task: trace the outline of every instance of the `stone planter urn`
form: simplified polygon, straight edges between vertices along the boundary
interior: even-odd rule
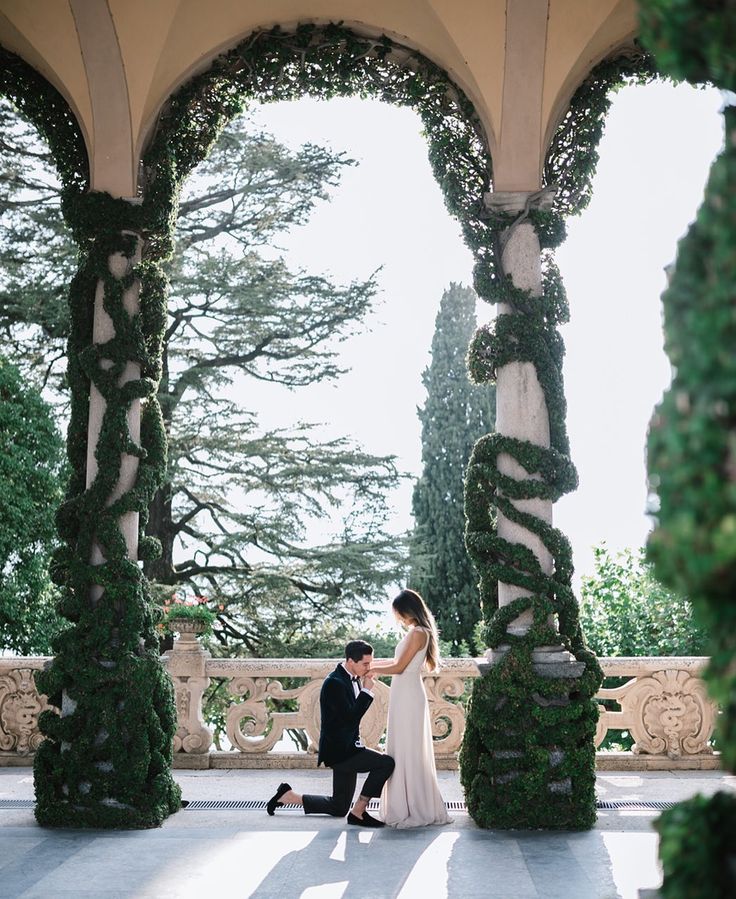
[[[183,617],[179,618],[172,616],[169,620],[169,628],[179,633],[180,639],[184,639],[186,643],[196,639],[196,635],[204,633],[207,628],[206,622],[196,619]]]

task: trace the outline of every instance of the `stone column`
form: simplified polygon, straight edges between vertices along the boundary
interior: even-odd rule
[[[90,487],[97,475],[98,465],[95,454],[107,403],[93,382],[90,387],[86,472],[86,489]],[[93,317],[93,344],[104,344],[115,336],[114,324],[104,307],[104,282],[99,280],[96,287]],[[138,457],[123,453],[119,480],[107,501],[107,507],[134,486],[138,469]],[[109,271],[117,281],[128,276],[141,257],[141,241],[138,237],[134,255],[130,259],[121,253],[115,253],[108,258]],[[138,538],[138,513],[131,512],[120,517],[120,527],[125,537],[128,558],[137,560]],[[139,297],[140,285],[137,278],[123,294],[124,306],[130,318],[139,311]],[[136,444],[140,444],[140,400],[136,399],[131,403],[127,419],[131,437]],[[140,377],[140,364],[128,361],[119,381],[120,386]],[[77,705],[65,688],[62,692],[61,716],[65,717],[75,712]],[[90,562],[94,565],[102,565],[106,560],[96,540],[92,547]],[[90,594],[95,603],[103,592],[99,586],[93,586]],[[109,369],[115,363],[110,359],[101,358],[100,368]],[[62,743],[62,752],[68,748],[68,744]]]
[[[534,366],[531,362],[511,362],[498,369],[496,384],[496,429],[499,434],[530,442],[546,448],[550,447],[550,428],[546,400]],[[532,222],[522,219],[501,234],[501,261],[504,274],[510,275],[514,286],[540,298],[542,294],[541,252],[538,238]],[[494,212],[521,215],[525,209],[550,208],[554,198],[554,187],[534,192],[518,191],[489,193],[484,197],[486,206]],[[497,522],[498,536],[510,542],[524,545],[534,553],[543,571],[551,575],[553,563],[550,553],[537,535],[505,517],[499,509]],[[551,526],[553,515],[553,503],[547,499],[513,499],[513,505],[522,512],[532,514]],[[517,480],[540,479],[539,473],[528,473],[517,461],[507,454],[500,454],[497,467],[502,474]],[[538,647],[534,654],[535,665],[551,662],[568,662],[572,657],[560,646]],[[499,582],[499,608],[529,593],[523,587]],[[513,620],[506,631],[520,637],[527,633],[533,621],[533,611],[529,609]],[[493,662],[504,655],[509,647],[503,645],[489,652],[489,659]],[[497,311],[499,315],[514,312],[507,304],[500,303]]]
[[[106,401],[93,382],[90,392],[86,478],[86,488],[90,487],[96,476],[98,468],[95,452],[106,407]],[[104,283],[99,281],[96,290],[93,324],[93,342],[98,345],[105,343],[115,336],[114,324],[104,307]],[[138,457],[123,453],[119,479],[107,502],[108,506],[134,486],[138,469]],[[124,279],[141,260],[141,241],[139,237],[134,255],[130,259],[121,253],[112,254],[108,260],[109,272],[118,280]],[[136,559],[138,544],[138,513],[132,512],[121,516],[120,527],[125,537],[129,559]],[[140,284],[137,278],[123,294],[123,302],[126,311],[131,318],[139,311],[139,298]],[[136,444],[140,444],[140,400],[136,399],[131,403],[128,413],[128,425],[131,438]],[[120,386],[140,377],[140,364],[128,361],[119,382]],[[96,543],[93,548],[91,560],[93,564],[100,564],[105,561],[99,547]],[[112,360],[102,358],[100,362],[100,368],[110,368],[113,364]]]

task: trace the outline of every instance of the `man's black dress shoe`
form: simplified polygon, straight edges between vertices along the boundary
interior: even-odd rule
[[[267,803],[266,809],[269,816],[273,816],[276,808],[281,806],[284,804],[279,801],[282,795],[292,789],[288,783],[281,783],[276,792]]]
[[[348,814],[347,819],[348,824],[366,827],[372,827],[376,828],[385,827],[384,822],[378,820],[370,816],[367,812],[364,812],[362,819],[350,813]]]

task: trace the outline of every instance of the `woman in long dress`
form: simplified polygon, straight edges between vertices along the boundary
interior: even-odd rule
[[[399,828],[406,828],[449,823],[450,819],[437,782],[429,708],[421,674],[425,664],[430,671],[436,670],[438,662],[437,628],[433,617],[420,595],[412,590],[403,590],[392,602],[394,613],[407,632],[396,648],[393,663],[373,663],[369,673],[374,676],[392,675],[389,704],[386,753],[395,759],[395,770],[385,786],[380,799],[380,816],[387,825]]]

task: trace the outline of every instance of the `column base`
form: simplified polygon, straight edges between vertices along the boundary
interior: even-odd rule
[[[460,758],[461,777],[470,813],[479,826],[495,829],[521,829],[578,830],[592,828],[596,819],[595,792],[595,753],[594,738],[598,712],[591,694],[595,686],[586,675],[586,665],[560,645],[529,647],[513,644],[494,647],[480,665],[482,676],[475,681]]]
[[[579,677],[583,674],[585,667],[584,663],[579,661],[567,650],[562,646],[542,646],[534,649],[532,653],[532,666],[535,673],[543,677],[556,678],[562,677],[569,678]],[[482,674],[486,673],[503,659],[511,647],[507,644],[487,650],[486,656],[487,662],[479,662],[479,668]]]

